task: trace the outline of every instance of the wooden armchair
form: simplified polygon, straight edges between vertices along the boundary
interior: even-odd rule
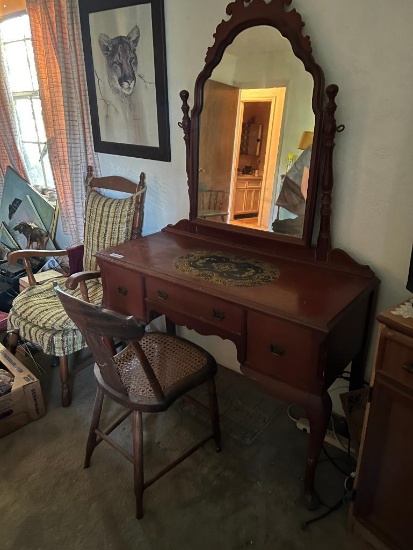
[[[100,303],[102,298],[102,287],[95,252],[140,236],[142,231],[144,202],[146,189],[145,176],[142,172],[138,185],[124,178],[115,176],[94,178],[90,166],[88,170],[85,212],[83,271],[69,277],[66,281],[66,287],[71,290],[74,296],[78,296],[91,303]],[[21,258],[27,271],[30,286],[22,291],[14,300],[8,319],[8,347],[14,354],[19,338],[35,343],[41,347],[45,353],[58,357],[61,377],[62,405],[67,406],[71,404],[70,378],[86,365],[80,364],[69,375],[68,356],[86,347],[85,340],[80,332],[66,314],[53,288],[53,280],[37,286],[29,262],[30,257],[58,256],[67,255],[67,250],[22,250],[9,253],[9,262],[14,263]],[[106,190],[128,193],[127,198],[109,198]]]

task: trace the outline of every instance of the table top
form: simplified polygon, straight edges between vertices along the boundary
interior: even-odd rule
[[[259,252],[190,234],[175,234],[162,231],[142,238],[124,243],[97,253],[98,263],[107,262],[137,271],[145,275],[158,278],[265,313],[325,332],[330,330],[352,304],[363,295],[370,292],[374,283],[374,278],[364,277],[337,269],[329,268],[323,263],[302,261],[260,254]],[[279,277],[266,284],[248,287],[230,286],[206,280],[178,270],[173,266],[176,259],[186,254],[198,251],[204,251],[237,254],[253,259],[262,260],[274,264],[279,271]]]

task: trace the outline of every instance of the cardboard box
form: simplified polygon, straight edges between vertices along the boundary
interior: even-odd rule
[[[45,408],[39,380],[13,355],[0,344],[0,368],[8,370],[15,378],[13,384],[11,392],[0,397],[0,437],[5,435],[25,425],[31,421],[40,418],[45,415]]]
[[[49,270],[34,274],[34,277],[37,283],[37,284],[41,284],[48,280],[63,277],[62,273],[55,270]],[[25,288],[29,286],[28,277],[27,276],[19,278],[19,290],[20,292]]]

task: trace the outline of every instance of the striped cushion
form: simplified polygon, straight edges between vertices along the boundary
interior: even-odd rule
[[[18,329],[21,338],[39,344],[46,354],[59,356],[68,355],[84,348],[86,344],[80,332],[66,314],[53,288],[53,281],[49,281],[44,284],[26,288],[14,299],[12,308],[9,314],[8,323],[8,330]],[[100,304],[102,299],[102,286],[99,280],[87,281],[90,302]],[[80,289],[73,291],[65,291],[79,298],[82,298]]]
[[[137,193],[126,199],[116,199],[104,197],[94,190],[89,188],[87,192],[86,201],[84,240],[84,251],[83,268],[87,271],[91,270],[93,271],[99,269],[94,255],[98,251],[124,242],[132,238],[133,222],[138,196]]]

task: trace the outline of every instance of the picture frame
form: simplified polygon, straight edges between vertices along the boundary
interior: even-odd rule
[[[4,243],[14,249],[22,247],[25,248],[26,239],[13,229],[22,221],[35,223],[37,227],[46,230],[49,236],[47,249],[56,249],[54,242],[56,232],[58,212],[58,207],[52,204],[12,168],[8,166],[5,173],[2,197],[0,204],[0,220],[7,232]],[[8,234],[14,240],[10,244],[6,241],[9,239]]]
[[[11,234],[3,221],[0,224],[0,240],[2,250],[8,249],[8,251],[13,251],[18,250],[21,248],[20,247]],[[4,245],[5,248],[3,248]]]
[[[163,0],[91,0],[79,3],[85,65],[94,145],[95,151],[110,154],[151,159],[170,162],[171,158],[165,33]]]

